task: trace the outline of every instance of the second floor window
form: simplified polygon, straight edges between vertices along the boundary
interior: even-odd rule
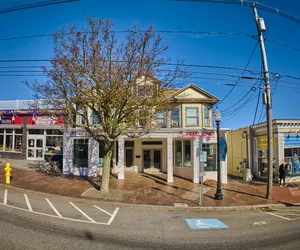
[[[165,128],[167,127],[166,116],[166,111],[164,110],[160,110],[162,111],[158,111],[156,114],[156,125],[160,126],[161,128]]]
[[[179,127],[180,125],[180,113],[179,108],[177,108],[171,111],[171,126],[174,127]]]
[[[210,117],[209,113],[210,109],[206,107],[204,107],[204,118],[203,116],[204,122],[204,126],[210,126]]]
[[[198,108],[186,108],[186,126],[198,126]]]
[[[98,111],[93,110],[92,113],[92,124],[98,124],[99,122],[98,115]]]

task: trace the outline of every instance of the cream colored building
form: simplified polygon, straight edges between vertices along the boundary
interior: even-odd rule
[[[119,137],[115,143],[113,158],[113,170],[118,174],[118,179],[124,179],[124,171],[132,171],[148,173],[167,173],[167,182],[173,182],[173,176],[179,176],[190,180],[195,183],[199,183],[199,174],[201,163],[206,174],[204,179],[217,179],[216,148],[217,140],[213,122],[212,106],[218,102],[218,98],[193,84],[191,84],[181,89],[173,89],[169,91],[170,97],[174,104],[173,109],[159,114],[156,119],[156,124],[159,128],[143,136],[136,138]],[[76,129],[69,129],[64,136],[64,172],[68,173],[85,174],[90,175],[96,172],[102,160],[101,149],[96,141],[90,137],[86,132]],[[225,158],[221,163],[222,167],[222,182],[227,183],[226,166]],[[200,151],[207,151],[207,158],[205,162],[200,163]],[[221,130],[221,136],[225,137],[226,130]],[[74,157],[80,158],[81,160],[74,160]]]
[[[228,132],[227,137],[228,148],[227,163],[228,174],[231,175],[241,177],[243,174],[243,160],[245,159],[254,177],[261,178],[266,178],[267,174],[267,125],[266,122],[257,124],[234,130]],[[300,176],[300,165],[299,161],[300,149],[300,120],[296,119],[277,119],[273,121],[273,167],[274,173],[273,175],[276,181],[278,177],[279,164],[280,165],[284,159],[290,166],[288,176],[293,178],[299,176]]]

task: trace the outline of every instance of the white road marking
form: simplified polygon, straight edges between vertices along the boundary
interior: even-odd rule
[[[85,213],[71,202],[68,202],[76,209],[89,220],[93,223],[96,223],[96,221],[91,218]]]
[[[28,198],[26,194],[24,194],[24,197],[29,211],[33,212],[33,210],[30,203]]]
[[[254,225],[263,225],[268,223],[264,221],[257,221],[259,222],[254,222]]]
[[[58,217],[63,218],[63,217],[59,212],[50,201],[48,198],[45,198],[45,199],[48,203],[50,207],[51,207]]]
[[[5,190],[4,197],[4,204],[7,205],[7,196],[8,190]]]
[[[99,207],[95,205],[93,205],[94,207],[107,214],[110,216],[112,216],[112,214],[111,214],[105,210],[100,208],[101,207]]]
[[[269,212],[265,212],[265,213],[281,218],[287,220],[292,220],[292,219],[282,216]]]
[[[111,217],[107,223],[108,225],[112,225],[111,224],[114,219],[116,215],[119,210],[119,208],[116,208],[114,212]]]

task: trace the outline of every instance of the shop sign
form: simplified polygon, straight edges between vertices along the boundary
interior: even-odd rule
[[[220,161],[225,161],[227,152],[227,146],[226,139],[224,137],[220,137]]]
[[[200,162],[206,162],[207,160],[207,152],[205,151],[201,151],[200,154]]]
[[[54,119],[52,117],[44,116],[39,116],[38,118],[37,116],[35,123],[41,125],[52,125],[54,123]]]
[[[90,135],[85,131],[76,131],[72,130],[70,133],[70,136],[73,137],[80,137],[80,136],[84,137],[88,137]]]
[[[207,131],[201,133],[199,132],[180,132],[178,135],[178,137],[198,137],[202,136],[205,137],[209,137],[213,136],[213,132]]]
[[[12,119],[10,118],[2,118],[1,120],[1,124],[12,124]]]
[[[298,135],[290,134],[288,134],[284,136],[284,142],[285,146],[298,146],[299,148],[300,144],[300,136]]]
[[[259,139],[258,137],[257,143],[258,147],[257,145],[258,149],[266,149],[268,146],[268,141],[267,137],[260,137]],[[274,136],[273,138],[273,147],[274,145]]]

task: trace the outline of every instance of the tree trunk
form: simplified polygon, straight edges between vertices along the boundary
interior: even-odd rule
[[[101,187],[100,191],[103,193],[108,193],[109,191],[110,172],[111,162],[112,152],[111,148],[104,156],[104,160],[102,176],[102,180]]]

